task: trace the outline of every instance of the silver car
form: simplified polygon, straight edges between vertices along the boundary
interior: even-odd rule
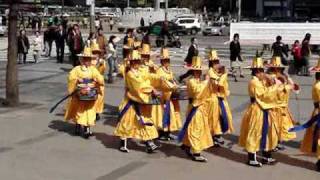
[[[213,35],[220,36],[224,35],[228,35],[229,31],[229,27],[227,27],[227,26],[216,23],[217,24],[214,24],[210,26],[205,27],[202,32],[202,33],[204,36]]]

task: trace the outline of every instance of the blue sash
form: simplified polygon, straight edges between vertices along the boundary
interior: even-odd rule
[[[228,119],[227,113],[226,110],[223,99],[224,98],[218,97],[219,105],[221,111],[220,118],[220,123],[221,129],[223,133],[227,132],[229,128]]]
[[[131,106],[132,105],[130,99],[122,110],[123,111],[119,112],[118,118],[119,120],[120,121],[124,115],[128,110]]]
[[[144,126],[153,126],[153,124],[151,123],[145,123],[142,116],[141,117],[141,113],[140,108],[138,103],[131,100],[130,99],[123,109],[119,114],[119,116],[118,117],[120,121],[124,115],[132,105],[137,115],[139,123]]]
[[[268,110],[263,110],[263,119],[262,134],[260,145],[260,150],[262,151],[266,149],[267,139],[269,127],[269,123],[268,121],[269,115]]]
[[[187,117],[186,116],[186,120],[183,127],[179,133],[178,136],[178,142],[182,142],[183,139],[189,125],[193,117],[197,111],[198,107],[192,107],[192,108],[189,113]]]
[[[170,124],[171,117],[170,116],[171,113],[170,110],[171,107],[170,106],[171,102],[170,104],[170,100],[167,100],[165,104],[164,112],[163,117],[163,128],[165,128],[169,126]]]

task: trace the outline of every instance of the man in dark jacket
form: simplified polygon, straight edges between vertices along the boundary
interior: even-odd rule
[[[288,65],[288,63],[286,59],[287,57],[288,59],[288,49],[283,42],[280,41],[282,41],[282,37],[281,36],[277,36],[276,38],[276,42],[273,43],[272,47],[273,57],[281,57],[281,61],[283,65]],[[283,56],[285,55],[286,57]]]
[[[64,57],[65,42],[67,37],[65,29],[64,30],[63,25],[59,25],[59,27],[56,33],[56,39],[55,39],[57,55],[57,63],[63,63]]]
[[[240,77],[240,78],[244,78],[242,70],[242,64],[243,60],[241,56],[241,46],[239,40],[239,34],[235,33],[237,34],[234,34],[233,40],[230,44],[230,65],[232,74],[235,78],[236,82],[237,81],[236,76],[236,69],[239,69]]]
[[[188,50],[188,53],[184,61],[186,66],[188,67],[191,66],[192,63],[192,59],[193,57],[198,55],[199,54],[198,47],[198,43],[196,38],[194,37],[192,38],[191,39],[191,44]],[[192,71],[187,71],[187,72],[179,77],[179,82],[182,82],[183,80],[191,75],[192,75]]]
[[[30,45],[27,35],[26,37],[26,33],[25,30],[21,30],[19,35],[18,38],[18,54],[19,62],[17,63],[22,64],[22,60],[25,65],[26,62],[26,57],[27,59],[28,50],[30,49]]]
[[[70,59],[71,57],[71,61],[73,64],[73,66],[76,66],[80,64],[77,54],[80,54],[82,51],[84,47],[84,44],[82,36],[80,30],[79,25],[75,24],[73,27],[73,28],[68,35],[68,43],[71,54]]]

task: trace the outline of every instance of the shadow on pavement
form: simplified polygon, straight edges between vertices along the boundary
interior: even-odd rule
[[[314,171],[316,170],[315,168],[315,164],[311,162],[304,160],[299,159],[290,157],[289,155],[280,153],[274,153],[274,158],[278,160],[278,162],[289,165],[306,169]]]
[[[231,149],[223,147],[220,147],[216,148],[211,148],[206,151],[210,153],[211,153],[217,156],[230,160],[238,163],[245,164],[247,160],[247,155],[245,154],[236,152],[231,150]]]
[[[72,136],[77,136],[74,133],[75,125],[71,123],[66,122],[61,120],[53,120],[53,122],[52,120],[48,126],[50,128],[56,130],[60,132],[63,132],[68,134]]]
[[[104,114],[103,120],[104,120],[103,124],[106,125],[113,126],[111,127],[116,127],[116,126],[118,122],[118,107],[116,106],[114,106],[107,104],[104,105],[104,109],[103,116]]]
[[[163,153],[167,157],[172,157],[172,156],[183,159],[187,159],[190,160],[190,159],[187,154],[186,154],[184,150],[183,150],[176,144],[168,142],[158,142],[157,144],[161,143],[161,148],[160,146],[159,151]]]

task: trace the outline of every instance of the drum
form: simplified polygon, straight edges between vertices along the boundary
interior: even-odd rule
[[[92,101],[96,100],[98,95],[97,90],[94,83],[91,82],[93,81],[88,81],[86,80],[87,83],[79,83],[77,86],[77,94],[80,101]]]
[[[173,100],[187,100],[189,99],[188,95],[187,88],[186,86],[182,86],[180,87],[175,91],[172,93],[171,98]]]

